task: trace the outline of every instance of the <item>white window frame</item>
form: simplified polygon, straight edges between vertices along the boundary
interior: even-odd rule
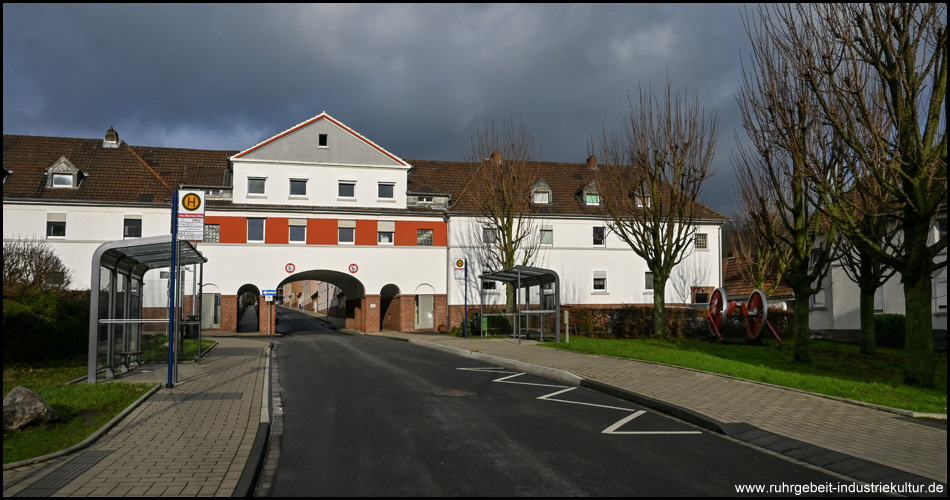
[[[482,226],[482,241],[483,245],[487,246],[494,245],[498,241],[497,232],[495,229],[489,226]]]
[[[539,189],[534,192],[532,198],[532,203],[538,205],[547,205],[551,204],[551,191],[544,189]]]
[[[356,193],[356,189],[357,181],[353,180],[339,180],[337,184],[338,184],[338,189],[337,191],[338,195],[337,199],[343,201],[352,201],[357,199]],[[345,196],[341,194],[341,188],[345,185],[352,186],[352,196]]]
[[[288,193],[290,198],[299,199],[307,199],[308,195],[308,185],[309,179],[305,178],[290,178],[288,187],[289,189]],[[294,183],[303,183],[304,193],[302,194],[293,194]]]
[[[45,235],[47,239],[65,239],[67,232],[67,214],[63,212],[48,212],[47,215]],[[51,223],[62,223],[62,235],[51,235]]]
[[[592,272],[592,283],[591,281],[592,289],[592,294],[607,294],[609,290],[608,286],[607,273],[607,269],[594,269]],[[602,288],[597,288],[597,284],[598,280],[602,280]]]
[[[702,250],[709,251],[708,238],[708,233],[700,232],[696,232],[694,235],[694,248],[697,250]]]
[[[247,197],[266,197],[266,186],[267,176],[247,176]],[[263,192],[251,192],[251,185],[252,181],[261,181]]]
[[[143,230],[142,215],[125,215],[123,218],[123,239],[128,239],[141,238],[143,234]],[[138,236],[131,236],[127,235],[128,221],[138,220]]]
[[[288,239],[289,243],[294,244],[306,244],[307,228],[307,219],[290,219],[288,222]],[[303,238],[295,240],[292,236],[292,227],[303,227]]]
[[[553,228],[549,227],[542,227],[540,230],[539,241],[539,245],[549,247],[554,245],[554,233]],[[549,241],[545,243],[545,235],[546,233],[550,235]]]
[[[343,245],[355,245],[355,238],[356,220],[338,220],[338,244]],[[349,241],[344,240],[343,235],[346,234],[350,235]]]
[[[395,221],[378,221],[377,226],[377,244],[388,246],[394,245],[395,229]],[[382,241],[383,234],[389,234],[388,241]]]
[[[607,230],[606,226],[593,226],[592,233],[592,246],[597,247],[606,247]],[[594,241],[596,231],[599,227],[603,232],[601,243],[599,244]]]
[[[377,197],[378,201],[391,202],[389,201],[395,202],[395,190],[396,182],[377,182]],[[391,188],[392,192],[390,197],[384,197],[380,191],[383,187],[383,186],[387,186]]]
[[[317,147],[321,149],[329,149],[329,138],[328,134],[318,134],[318,138]],[[322,142],[323,144],[320,143]]]
[[[76,187],[76,181],[75,183],[76,175],[73,173],[61,173],[53,172],[50,186],[53,188],[72,188]],[[61,179],[67,182],[57,182],[58,179]]]
[[[651,271],[646,271],[644,275],[644,279],[645,289],[646,293],[654,293],[653,272]]]
[[[266,238],[266,218],[260,217],[247,217],[246,238],[247,243],[264,243]],[[261,235],[260,239],[251,239],[251,220],[257,220],[261,221]]]

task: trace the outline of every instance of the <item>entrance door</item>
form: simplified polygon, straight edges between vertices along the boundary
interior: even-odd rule
[[[434,295],[428,294],[423,295],[416,295],[415,306],[415,329],[432,329],[434,326]]]
[[[201,302],[202,306],[201,317],[202,322],[201,329],[219,329],[221,316],[221,295],[216,293],[203,293]]]

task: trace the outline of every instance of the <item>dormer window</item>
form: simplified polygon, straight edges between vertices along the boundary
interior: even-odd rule
[[[49,167],[46,172],[47,178],[47,188],[77,188],[84,176],[81,171],[72,164],[66,157],[61,157]]]
[[[581,194],[583,204],[589,206],[596,206],[600,205],[600,197],[599,192],[595,183],[592,180],[583,190]]]
[[[630,198],[635,206],[638,208],[651,208],[651,191],[649,185],[644,182],[640,187],[640,188],[630,193]]]
[[[54,173],[52,176],[52,187],[74,187],[74,174]]]
[[[532,188],[532,204],[552,204],[552,187],[543,179],[539,179]]]
[[[651,198],[649,194],[634,194],[634,200],[636,207],[641,208],[649,208],[651,205]]]

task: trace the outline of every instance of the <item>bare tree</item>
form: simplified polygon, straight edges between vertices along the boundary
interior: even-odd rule
[[[812,98],[820,106],[821,118],[832,129],[854,160],[842,164],[837,172],[812,172],[811,179],[825,203],[824,209],[857,248],[901,274],[906,307],[905,380],[912,385],[934,386],[932,323],[932,273],[946,266],[947,234],[933,237],[932,224],[946,206],[947,188],[946,95],[947,85],[947,4],[871,4],[796,4],[774,8],[764,19],[772,42],[792,65],[787,70],[809,88]],[[886,212],[900,237],[880,239],[866,232],[859,197],[848,196],[856,191],[856,181],[873,178],[888,205],[881,209]]]
[[[728,244],[735,259],[738,272],[744,281],[751,283],[769,297],[778,289],[782,282],[785,270],[784,266],[789,260],[789,247],[782,245],[772,245],[773,240],[769,237],[769,231],[782,229],[781,218],[775,204],[766,204],[767,210],[757,210],[754,188],[744,181],[741,185],[738,211],[733,217],[734,232],[730,235]]]
[[[68,289],[71,282],[71,272],[62,262],[47,242],[40,240],[28,240],[13,239],[3,241],[3,287],[4,297],[11,297],[16,296],[25,291],[40,289],[63,290]]]
[[[708,114],[699,106],[697,93],[685,100],[673,95],[667,83],[664,102],[659,101],[651,90],[641,90],[638,106],[631,105],[629,119],[620,133],[604,133],[602,140],[604,164],[597,169],[595,177],[608,226],[640,257],[644,259],[653,276],[654,315],[653,320],[654,337],[665,337],[667,333],[665,288],[674,268],[690,253],[701,206],[697,203],[715,151],[717,121],[715,111]]]
[[[821,290],[833,256],[834,229],[824,214],[806,172],[823,172],[837,167],[843,147],[834,130],[821,120],[820,106],[805,83],[793,76],[794,54],[783,53],[774,41],[774,29],[767,8],[762,8],[759,21],[744,17],[743,22],[753,46],[748,70],[744,68],[738,99],[744,127],[750,139],[750,146],[741,148],[734,158],[737,169],[743,173],[743,199],[761,241],[771,254],[779,258],[777,265],[794,296],[794,360],[801,362],[810,362],[809,342],[810,336],[809,313],[811,297]]]
[[[496,271],[520,265],[532,265],[536,259],[540,245],[540,225],[536,216],[536,208],[532,201],[532,187],[540,178],[538,164],[532,160],[540,153],[535,145],[533,136],[527,132],[523,124],[507,120],[497,127],[492,121],[486,121],[482,128],[471,139],[465,155],[467,160],[475,165],[473,176],[463,194],[468,204],[474,208],[477,224],[472,235],[477,247],[477,257],[483,269]],[[510,312],[514,310],[515,299],[513,286],[506,284],[506,310]]]

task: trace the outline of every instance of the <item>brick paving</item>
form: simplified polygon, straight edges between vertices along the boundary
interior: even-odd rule
[[[947,442],[946,415],[941,415],[944,425],[924,424],[912,415],[807,393],[703,372],[652,363],[576,353],[508,339],[461,338],[434,334],[407,334],[387,331],[370,335],[393,338],[565,381],[598,384],[677,414],[680,409],[691,413],[704,425],[735,438],[829,470],[845,478],[869,481],[929,480],[947,484]],[[278,462],[272,456],[262,463],[263,448],[254,448],[263,421],[270,422],[268,407],[275,382],[269,379],[271,350],[266,337],[222,336],[200,365],[186,362],[179,367],[179,384],[166,390],[167,373],[164,366],[143,366],[121,377],[125,381],[151,383],[160,388],[91,445],[63,456],[3,469],[3,496],[238,496],[254,494],[254,483],[247,477],[261,466],[265,483],[273,480]]]
[[[123,381],[154,384],[162,387],[105,434],[88,447],[60,458],[15,468],[3,468],[3,496],[233,496],[247,464],[262,415],[265,375],[271,344],[258,340],[222,337],[217,339],[219,343],[203,359],[201,365],[186,363],[179,366],[179,383],[166,390],[167,368],[159,365],[142,366],[123,377]],[[85,459],[90,463],[80,467],[72,465]]]

